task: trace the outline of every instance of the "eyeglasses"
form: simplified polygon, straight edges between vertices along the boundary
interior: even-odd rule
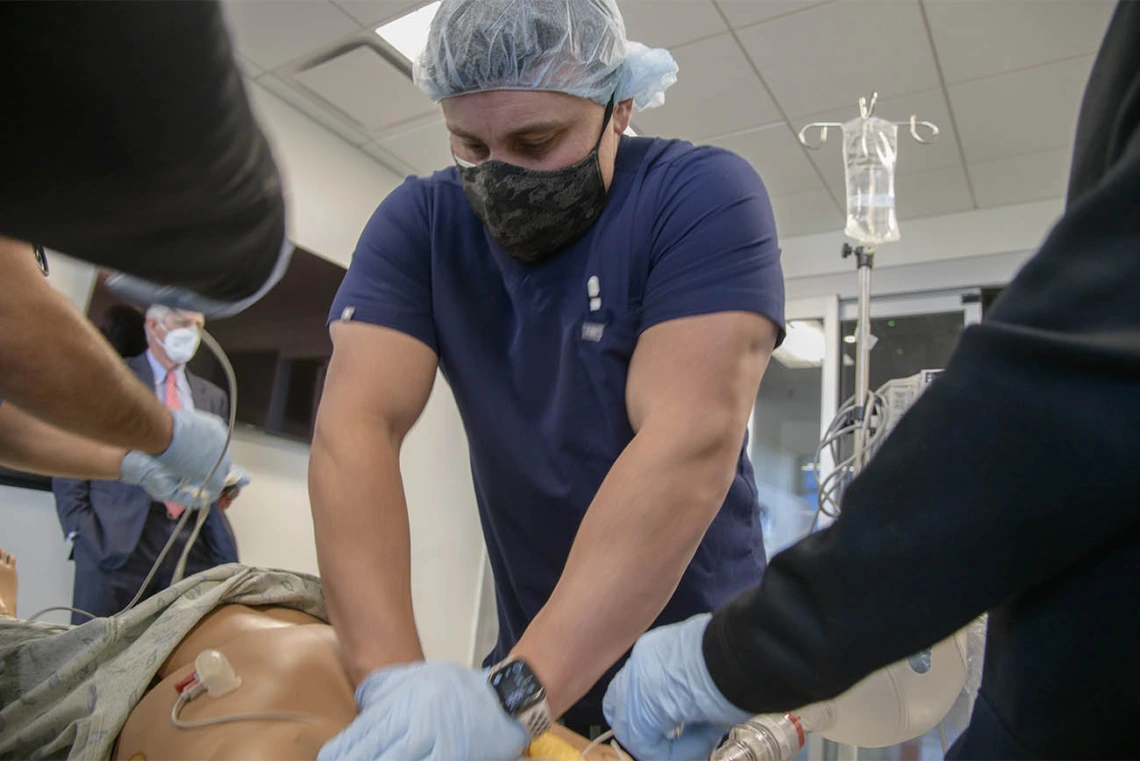
[[[49,267],[45,251],[43,245],[33,244],[33,251],[38,266],[45,277],[49,275]]]

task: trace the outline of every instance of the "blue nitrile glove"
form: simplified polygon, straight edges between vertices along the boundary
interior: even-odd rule
[[[203,482],[214,466],[226,443],[228,427],[220,417],[206,412],[182,409],[173,411],[173,431],[171,443],[166,451],[154,457],[156,461],[174,474],[196,483]],[[215,496],[223,488],[225,479],[231,468],[230,455],[227,451],[223,460],[213,472],[209,484],[209,492]]]
[[[153,457],[136,450],[129,451],[121,462],[121,481],[141,486],[157,499],[190,506],[200,505],[204,496],[207,504],[216,500],[224,488],[227,475],[231,469],[230,456],[228,450],[220,464],[214,468],[226,442],[227,427],[220,417],[208,413],[192,410],[176,410],[172,412],[173,430],[171,445],[162,454]],[[198,488],[212,468],[213,472],[199,496]],[[166,496],[178,492],[176,497]]]
[[[711,614],[701,614],[678,624],[651,630],[638,640],[628,661],[611,682],[604,697],[603,712],[620,745],[635,757],[644,761],[682,761],[707,760],[723,735],[734,725],[750,718],[750,714],[735,707],[718,690],[707,669],[702,652],[702,639]]]
[[[355,691],[359,714],[350,726],[324,746],[318,756],[318,761],[512,761],[521,757],[530,741],[522,725],[505,711],[487,680],[487,672],[448,663],[417,663],[384,668],[373,672]]]
[[[208,488],[201,488],[199,484],[178,476],[160,464],[155,458],[137,451],[130,451],[124,458],[121,464],[121,482],[141,486],[151,497],[159,501],[182,505],[192,509],[201,507],[205,498],[205,504],[211,504],[218,500],[226,479],[212,478]],[[243,487],[250,479],[239,469],[231,467],[231,472],[238,471]]]

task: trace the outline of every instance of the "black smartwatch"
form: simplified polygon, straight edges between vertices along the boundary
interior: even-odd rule
[[[525,661],[513,657],[504,661],[491,669],[488,678],[489,683],[495,692],[504,710],[522,724],[532,740],[548,731],[553,722],[547,702],[545,690],[537,677]]]

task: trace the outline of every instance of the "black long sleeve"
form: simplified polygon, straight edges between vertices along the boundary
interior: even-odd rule
[[[992,624],[986,674],[1007,664],[1011,675],[1001,683],[1004,697],[1033,690],[1020,706],[997,706],[1003,732],[1023,721],[1044,723],[1055,701],[1048,690],[1069,691],[1067,715],[1059,707],[1052,726],[1030,732],[1056,757],[1080,751],[1078,729],[1066,726],[1081,709],[1128,714],[1136,708],[1137,655],[1113,649],[1115,640],[1140,621],[1135,570],[1140,569],[1140,446],[1140,59],[1140,3],[1121,3],[1094,70],[1079,130],[1069,208],[1036,256],[1026,265],[982,325],[968,329],[947,368],[892,432],[868,468],[850,487],[837,522],[773,558],[763,583],[716,613],[705,634],[704,653],[714,681],[734,704],[757,713],[786,710],[835,696],[874,670],[912,654],[947,636],[986,610],[1003,610]],[[1011,740],[995,758],[1024,753]],[[1113,731],[1135,733],[1134,717]],[[1080,706],[1085,691],[1103,704]],[[1102,757],[1094,745],[1084,745],[1085,757]],[[1067,670],[1066,658],[1091,660]],[[1065,641],[1079,627],[1081,641]]]
[[[279,177],[267,143],[250,112],[218,2],[101,2],[0,2],[0,61],[5,74],[0,83],[4,117],[0,122],[0,235],[31,242],[153,281],[182,286],[208,298],[231,303],[253,294],[269,277],[285,240],[285,207]]]

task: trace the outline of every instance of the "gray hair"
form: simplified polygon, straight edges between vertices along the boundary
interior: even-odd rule
[[[174,310],[167,306],[159,304],[153,304],[146,310],[146,319],[153,319],[159,322],[163,322],[166,316]]]
[[[153,304],[146,310],[146,319],[153,319],[162,323],[169,314],[183,315],[191,314],[196,315],[199,313],[169,307],[161,304]]]

